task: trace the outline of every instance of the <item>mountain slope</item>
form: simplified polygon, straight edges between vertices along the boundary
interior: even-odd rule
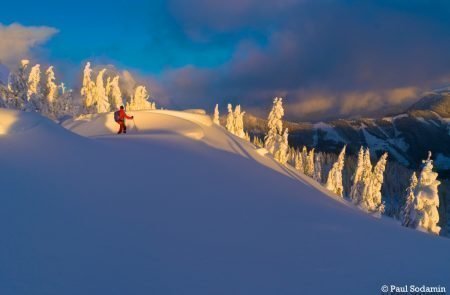
[[[139,132],[130,125],[129,134],[118,136],[111,133],[116,127],[111,114],[91,116],[65,123],[66,127],[83,136],[76,135],[35,114],[0,110],[0,116],[10,116],[9,123],[1,122],[4,131],[0,138],[0,184],[2,188],[0,211],[0,294],[336,294],[377,294],[384,283],[409,284],[449,285],[448,267],[450,240],[403,228],[388,218],[376,219],[332,197],[315,183],[289,168],[282,167],[248,143],[229,134],[213,124],[208,116],[183,112],[157,111],[134,113]]]

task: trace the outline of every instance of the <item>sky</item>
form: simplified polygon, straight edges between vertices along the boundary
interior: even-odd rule
[[[0,4],[0,61],[11,69],[21,59],[26,57],[37,63],[55,65],[58,77],[75,88],[80,82],[80,73],[86,60],[97,66],[111,64],[121,70],[127,70],[149,86],[153,98],[163,106],[177,108],[212,108],[219,102],[222,111],[226,111],[226,103],[241,104],[244,110],[265,117],[274,96],[282,96],[285,102],[287,119],[301,121],[348,117],[384,115],[401,110],[417,100],[423,92],[450,85],[450,0],[263,0],[161,0],[147,1],[141,0],[95,1],[79,0],[70,4],[59,1],[10,1]]]

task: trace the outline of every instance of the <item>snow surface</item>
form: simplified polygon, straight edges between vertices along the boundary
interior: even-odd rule
[[[291,169],[282,166],[251,144],[228,133],[205,115],[171,111],[134,112],[138,129],[129,121],[129,135],[112,134],[118,127],[109,114],[90,116],[64,123],[73,133],[36,114],[0,110],[0,187],[0,294],[256,294],[379,294],[382,284],[420,284],[450,286],[449,262],[450,258],[450,240],[401,227],[389,218],[376,219],[333,197],[315,182]]]

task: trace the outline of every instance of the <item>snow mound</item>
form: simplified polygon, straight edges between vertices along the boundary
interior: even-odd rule
[[[16,120],[6,128],[8,134],[0,138],[0,294],[10,295],[15,294],[199,294],[376,294],[384,284],[450,285],[448,268],[450,241],[399,226],[387,218],[376,219],[342,202],[338,202],[313,181],[290,168],[279,164],[250,143],[229,133],[205,115],[170,111],[135,112],[138,131],[130,127],[130,134],[120,136],[112,134],[117,128],[111,114],[96,115],[65,122],[63,126],[85,137],[78,136],[48,120],[40,118],[37,125],[24,123],[36,114],[16,114]],[[17,125],[28,127],[25,132],[9,133]],[[425,251],[428,255],[416,255]]]
[[[46,120],[38,114],[34,113],[28,113],[12,110],[4,109],[0,109],[0,135],[5,135],[23,132],[37,126],[43,121]]]

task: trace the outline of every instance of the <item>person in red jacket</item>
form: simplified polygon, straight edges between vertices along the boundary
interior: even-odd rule
[[[134,119],[134,116],[128,116],[125,111],[124,108],[124,106],[120,106],[119,114],[119,118],[117,122],[120,126],[120,128],[117,134],[126,133],[126,130],[125,119]]]

